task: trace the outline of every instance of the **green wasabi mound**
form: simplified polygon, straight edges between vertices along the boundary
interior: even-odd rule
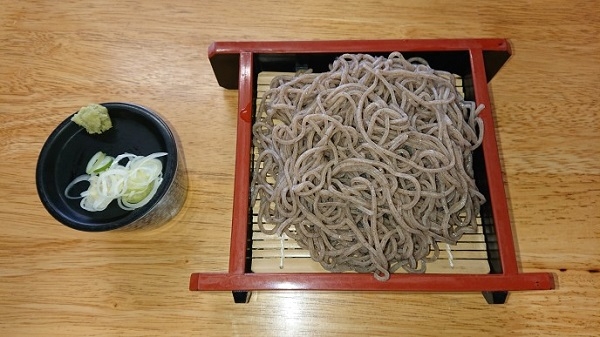
[[[98,104],[90,104],[90,105],[83,107],[73,116],[71,120],[80,126],[86,129],[89,134],[100,134],[108,130],[112,127],[112,123],[106,107]]]

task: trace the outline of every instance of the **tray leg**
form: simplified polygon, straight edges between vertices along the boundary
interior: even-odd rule
[[[232,293],[234,300],[235,303],[248,303],[250,299],[252,293],[248,291],[232,291]]]
[[[504,304],[506,301],[508,295],[508,291],[483,291],[482,293],[488,304]]]

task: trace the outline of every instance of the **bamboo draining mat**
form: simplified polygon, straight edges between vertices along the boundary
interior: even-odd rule
[[[252,220],[252,271],[256,273],[266,273],[270,272],[281,273],[328,272],[320,264],[312,260],[308,251],[302,248],[292,239],[285,236],[281,238],[275,235],[269,235],[261,233],[257,224],[257,207],[254,206]],[[487,274],[490,270],[487,259],[486,245],[480,218],[477,218],[478,228],[477,233],[463,235],[461,239],[456,246],[450,246],[451,262],[449,258],[449,254],[445,243],[440,244],[439,258],[434,262],[427,264],[427,273]],[[272,79],[276,76],[290,74],[283,72],[265,72],[258,73],[257,80],[256,111],[258,111],[263,94],[268,90]],[[457,89],[464,97],[462,81],[457,75],[456,80]],[[255,157],[257,153],[253,146]],[[401,269],[398,273],[406,272]]]

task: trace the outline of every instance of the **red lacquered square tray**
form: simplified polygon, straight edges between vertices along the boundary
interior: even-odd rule
[[[219,85],[227,89],[239,90],[234,200],[228,273],[193,273],[190,279],[190,290],[211,291],[232,291],[236,302],[247,302],[252,291],[265,290],[413,291],[482,292],[488,303],[505,303],[508,291],[554,289],[554,279],[552,273],[521,273],[518,268],[506,196],[504,188],[488,88],[488,83],[510,57],[511,49],[507,39],[437,39],[431,40],[307,41],[271,42],[215,42],[208,49],[209,58]],[[298,259],[291,259],[292,271],[262,268],[270,254],[264,252],[267,246],[279,251],[279,247],[266,245],[258,238],[254,228],[255,215],[249,201],[252,160],[252,122],[256,107],[259,74],[267,72],[292,72],[302,68],[326,70],[328,65],[338,56],[345,53],[366,53],[376,55],[385,55],[397,50],[406,57],[418,56],[427,60],[432,68],[450,72],[460,77],[465,98],[486,106],[480,115],[486,128],[482,145],[473,154],[476,184],[488,201],[482,205],[479,223],[480,232],[470,240],[471,244],[463,253],[466,267],[450,271],[428,272],[424,274],[395,273],[385,282],[376,280],[372,274],[350,273],[333,273],[311,270],[295,270]],[[293,257],[304,257],[299,251]]]

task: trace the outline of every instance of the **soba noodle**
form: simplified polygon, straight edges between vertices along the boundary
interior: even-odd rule
[[[431,69],[423,59],[406,59],[396,51],[386,58],[360,54],[346,54],[335,60],[327,73],[307,73],[275,77],[262,99],[253,128],[253,142],[258,151],[251,185],[252,205],[258,204],[258,225],[265,234],[281,235],[285,233],[310,253],[311,257],[329,271],[351,271],[371,273],[379,280],[386,280],[400,267],[409,272],[424,272],[428,261],[436,260],[439,252],[438,241],[455,245],[462,235],[476,231],[476,217],[485,198],[478,190],[473,177],[472,152],[482,142],[483,124],[478,115],[483,107],[463,99],[456,89],[452,74]]]

